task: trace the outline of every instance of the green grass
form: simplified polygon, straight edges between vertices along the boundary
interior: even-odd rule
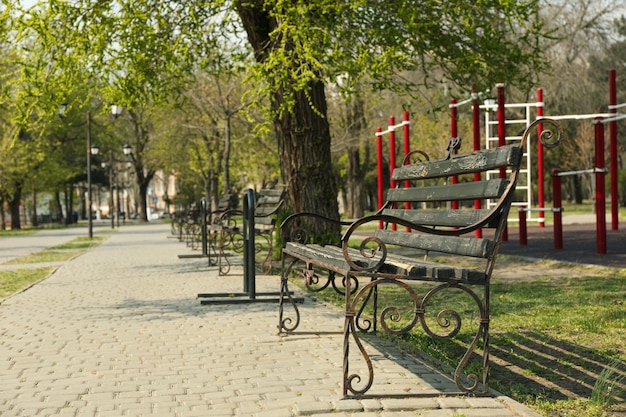
[[[91,239],[84,237],[79,237],[65,244],[55,246],[33,254],[4,263],[3,265],[18,265],[57,262],[65,262],[83,253],[90,248],[98,245],[107,237],[95,237]],[[42,267],[44,268],[24,269],[19,269],[7,271],[0,271],[0,300],[24,289],[44,278],[54,271],[54,267]]]
[[[99,236],[95,236],[91,239],[87,237],[80,237],[73,240],[67,243],[59,245],[49,248],[51,250],[58,250],[81,249],[86,249],[98,246],[107,237]]]
[[[13,271],[0,271],[0,300],[1,300],[26,288],[49,275],[55,268],[38,268],[36,269],[21,269]]]
[[[9,261],[3,264],[7,265],[32,264],[37,263],[64,262],[69,260],[83,253],[87,249],[97,246],[106,238],[101,236],[91,239],[84,237],[79,237],[67,243],[48,248],[42,251]]]
[[[59,251],[46,249],[46,250],[9,261],[4,263],[3,265],[9,265],[32,264],[40,263],[63,262],[67,261],[83,253],[83,251]]]
[[[22,229],[18,230],[0,230],[0,237],[22,236],[31,235],[37,232],[39,230],[33,229]]]
[[[493,282],[491,294],[490,351],[491,362],[490,381],[492,387],[548,416],[602,417],[611,415],[610,410],[617,405],[626,403],[626,307],[626,269],[619,270],[598,268],[589,272],[567,265],[557,266],[565,270],[565,278],[541,277],[529,282]],[[405,350],[423,352],[451,366],[455,366],[478,327],[476,307],[466,294],[457,290],[445,290],[431,300],[426,316],[432,330],[446,331],[436,324],[435,314],[448,307],[461,313],[464,325],[457,336],[450,341],[429,338],[419,325],[404,336],[386,336],[379,330],[379,336],[392,340]],[[379,306],[397,305],[403,313],[400,322],[390,324],[396,329],[405,325],[412,316],[413,306],[405,291],[394,285],[383,285],[379,291]],[[316,293],[316,296],[342,307],[345,299],[331,290]],[[429,288],[424,284],[414,284],[414,288],[422,298]],[[372,310],[368,307],[365,314],[371,316]],[[595,396],[606,400],[601,401],[593,400]],[[483,372],[476,366],[475,372]],[[294,278],[301,286],[301,280]],[[611,372],[604,371],[608,366]]]

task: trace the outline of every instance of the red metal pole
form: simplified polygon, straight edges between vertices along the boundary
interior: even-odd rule
[[[477,151],[481,149],[480,136],[480,105],[479,105],[475,88],[473,88],[472,95],[474,96],[474,100],[472,106],[473,128],[473,150]],[[474,201],[474,206],[477,210],[481,209],[482,201],[478,199]],[[481,174],[477,171],[474,175],[474,181],[477,182],[481,181]],[[482,238],[482,229],[478,229],[475,233],[477,238]]]
[[[378,190],[378,209],[381,210],[383,203],[383,161],[382,154],[383,156],[382,137],[382,130],[379,126],[376,131],[377,158]],[[379,229],[383,229],[383,224],[382,219],[379,223]]]
[[[609,124],[610,154],[610,181],[612,230],[618,230],[619,216],[618,180],[618,141],[617,122],[612,120]],[[616,74],[616,69],[611,69],[609,73],[609,102],[611,106],[615,106],[617,103]],[[609,111],[611,113],[617,113],[617,109],[611,107]]]
[[[606,210],[605,181],[605,174],[604,170],[605,166],[604,157],[604,124],[600,121],[603,119],[597,118],[595,125],[595,167],[596,171],[595,176],[596,221],[597,249],[598,254],[607,254],[606,239]]]
[[[526,219],[525,206],[521,206],[519,210],[519,235],[520,245],[525,247],[528,243],[527,234],[527,224]]]
[[[389,133],[390,155],[390,188],[396,188],[396,182],[392,178],[396,165],[396,160],[395,137],[395,117],[390,115],[389,122]],[[392,225],[392,230],[397,230],[397,226],[394,222]]]
[[[403,128],[404,144],[404,156],[406,157],[407,154],[410,153],[410,133],[409,114],[406,110],[403,113],[403,118],[404,124]],[[405,208],[410,210],[411,206],[411,202],[405,202]],[[410,181],[406,179],[405,183],[405,187],[408,188],[410,187]],[[411,231],[410,228],[406,228],[407,233]]]
[[[504,83],[497,83],[497,106],[498,128],[498,146],[504,146],[506,142],[505,108],[505,104]],[[508,224],[504,229],[502,239],[504,241],[508,241]],[[499,178],[506,178],[506,168],[500,168],[499,173]]]
[[[538,204],[539,208],[544,208],[545,204],[544,193],[544,161],[543,146],[540,140],[538,141],[537,156],[537,173],[538,195]],[[537,93],[537,117],[539,118],[543,117],[544,113],[543,92],[543,88],[538,88]],[[539,226],[543,228],[545,225],[545,216],[544,211],[539,211]],[[543,130],[543,125],[541,122],[537,127],[539,136]]]
[[[561,171],[558,169],[553,169],[552,172],[553,201],[554,217],[554,249],[563,249],[563,240],[562,217],[562,202],[561,181],[561,177],[558,175]]]
[[[451,138],[458,138],[458,112],[457,103],[456,99],[452,98],[450,103],[451,119]],[[451,206],[453,210],[457,210],[459,207],[458,201],[452,201]],[[453,175],[451,179],[452,184],[458,184],[458,176]]]

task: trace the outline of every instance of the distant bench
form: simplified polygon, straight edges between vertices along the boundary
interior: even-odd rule
[[[528,138],[539,122],[552,125],[559,137],[546,131],[540,136],[545,146],[555,145],[560,138],[560,125],[548,119],[542,119],[531,124],[517,144],[460,155],[450,155],[446,160],[426,161],[395,168],[392,178],[399,186],[388,191],[386,204],[376,214],[359,219],[351,223],[339,222],[348,229],[342,235],[340,247],[318,245],[310,239],[307,219],[322,217],[311,213],[297,213],[286,218],[280,227],[283,240],[281,290],[279,309],[279,331],[284,334],[294,333],[300,323],[300,313],[289,292],[289,280],[293,266],[304,262],[304,285],[315,290],[322,290],[330,286],[345,296],[343,395],[364,395],[373,384],[374,376],[372,361],[360,339],[359,333],[377,331],[379,324],[385,332],[397,335],[406,334],[420,324],[427,335],[437,339],[465,338],[465,353],[461,354],[453,378],[461,393],[488,393],[490,297],[490,278],[507,223],[507,217],[512,203]],[[350,349],[354,345],[367,365],[366,375],[350,372]],[[470,202],[481,200],[483,209],[449,209],[451,201]],[[440,253],[454,258],[454,266],[428,260],[431,253]],[[445,179],[457,175],[460,183],[452,184]],[[483,174],[480,181],[474,181],[474,172]],[[494,204],[485,209],[487,200]],[[471,261],[459,263],[460,258]],[[380,222],[384,223],[384,228],[378,228]]]
[[[259,262],[260,271],[268,272],[272,269],[274,232],[278,214],[284,202],[285,190],[281,188],[272,189],[267,188],[257,191],[253,210],[254,216],[254,227],[255,237],[262,238],[262,242],[256,241],[254,255],[267,253]],[[231,209],[222,211],[212,218],[209,227],[209,238],[210,248],[216,255],[220,275],[228,274],[231,268],[231,263],[227,251],[231,250],[238,254],[243,254],[243,244],[244,240],[242,224],[243,211]]]

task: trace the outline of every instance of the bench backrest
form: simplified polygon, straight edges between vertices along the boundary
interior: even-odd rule
[[[563,136],[560,123],[548,118],[536,119],[527,127],[518,143],[493,149],[487,149],[463,155],[451,155],[443,160],[422,162],[395,168],[392,178],[399,186],[387,192],[387,202],[374,217],[428,234],[409,233],[385,229],[375,231],[375,237],[386,244],[393,244],[421,249],[490,259],[494,258],[502,237],[518,179],[526,145],[532,133],[537,132],[537,139],[547,148],[557,146]],[[491,208],[450,210],[448,206],[451,201],[468,201],[481,200],[481,207],[487,207],[484,200],[491,200],[496,202]],[[471,237],[470,232],[485,228],[494,228],[487,238]],[[495,171],[497,176],[482,175],[479,181],[474,181],[474,174]],[[460,183],[447,185],[444,179],[454,176],[459,177]],[[353,224],[341,240],[345,242],[358,224]],[[544,123],[550,127],[543,130]],[[419,208],[428,204],[429,208]],[[405,182],[411,185],[405,188]]]
[[[520,146],[510,145],[498,148],[480,151],[443,160],[423,162],[413,165],[407,165],[395,169],[391,178],[399,184],[397,188],[388,190],[387,201],[380,213],[404,220],[414,229],[424,231],[427,227],[432,235],[427,236],[407,233],[403,231],[379,230],[374,235],[387,244],[402,245],[424,250],[457,254],[485,258],[492,257],[504,227],[515,187],[523,151]],[[492,209],[450,209],[448,203],[455,201],[471,201],[473,205],[474,200],[482,200],[482,207],[486,207],[486,200],[497,200],[497,204]],[[507,178],[483,178],[479,181],[474,181],[473,173],[501,169],[508,170],[509,174]],[[488,238],[479,238],[467,236],[468,232],[487,227],[495,227],[495,232]],[[461,182],[451,185],[444,179],[457,175]],[[405,181],[410,181],[411,187],[405,187]],[[405,203],[409,203],[409,208],[405,208]]]
[[[258,229],[259,225],[266,228],[271,228],[275,225],[277,218],[277,214],[284,203],[285,191],[284,189],[262,189],[257,192],[254,213],[255,221],[255,225]]]

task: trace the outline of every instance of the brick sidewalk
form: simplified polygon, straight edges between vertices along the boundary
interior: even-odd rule
[[[441,397],[440,393],[456,388],[452,381],[426,364],[386,346],[374,355],[377,372],[372,394],[384,394],[386,389],[417,391],[432,395],[424,398],[345,400],[341,396],[343,318],[340,310],[308,298],[303,305],[303,327],[324,333],[279,337],[276,331],[278,317],[276,304],[230,305],[201,306],[196,293],[241,291],[241,276],[219,276],[214,268],[207,268],[205,259],[179,259],[177,255],[190,252],[184,245],[169,236],[169,226],[162,224],[126,226],[115,232],[102,245],[63,265],[50,277],[24,292],[5,300],[0,306],[0,409],[2,417],[63,416],[184,416],[234,416],[275,417],[301,415],[330,416],[409,416],[438,417],[460,415],[489,417],[538,416],[527,408],[505,397],[496,396],[487,398]],[[277,276],[261,276],[257,283],[258,291],[277,291],[279,282]]]

